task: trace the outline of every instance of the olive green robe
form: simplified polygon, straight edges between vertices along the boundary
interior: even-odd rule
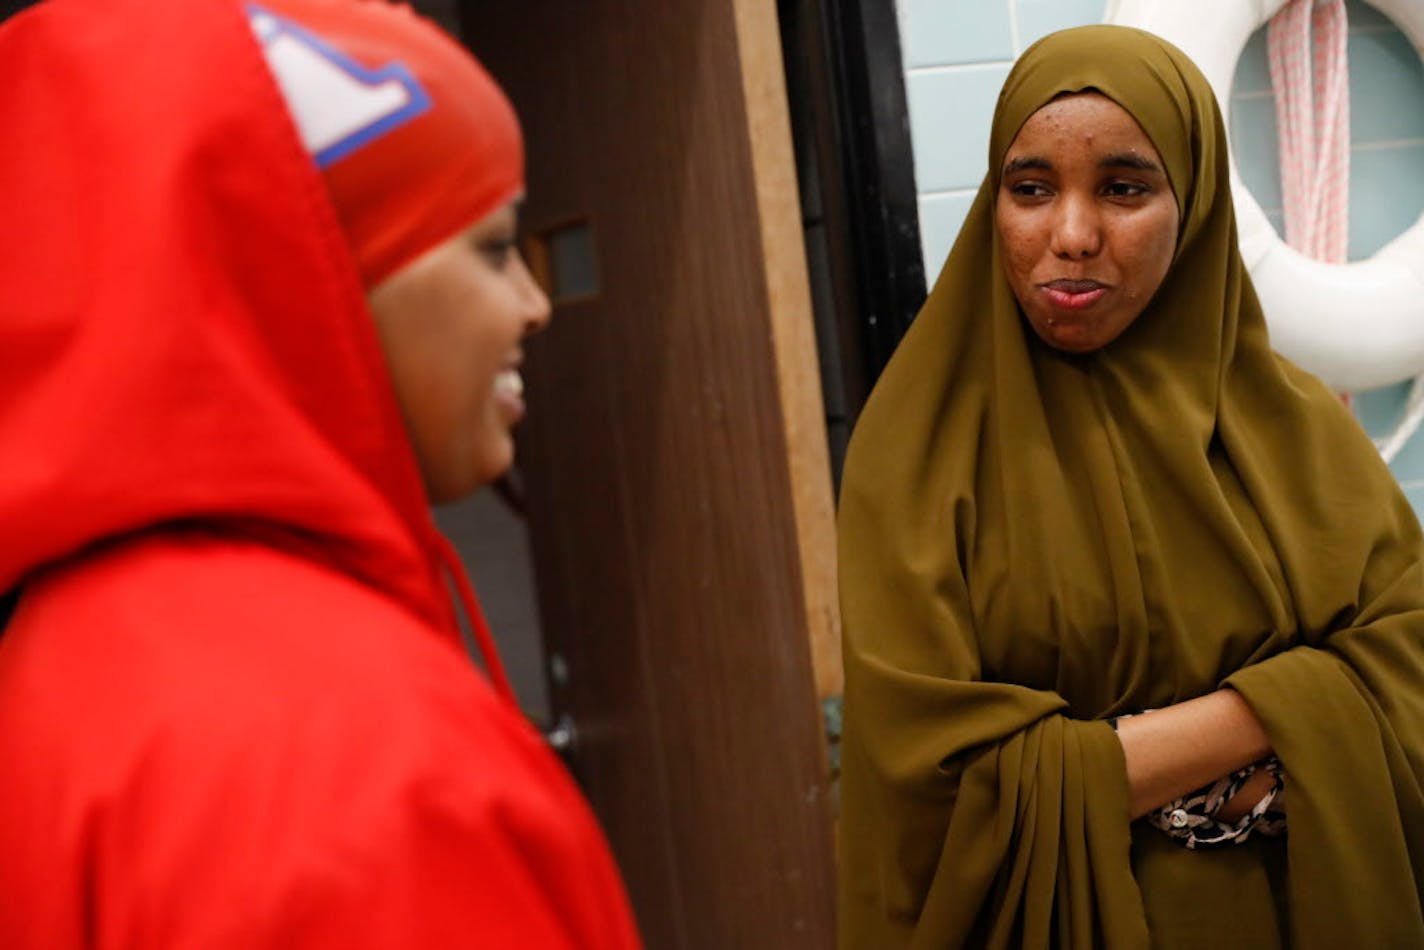
[[[900,947],[1424,948],[1424,553],[1415,516],[1367,438],[1333,393],[1271,352],[1261,310],[1237,248],[1223,120],[1205,79],[1181,52],[1149,34],[1118,27],[1089,27],[1053,35],[1028,50],[1009,76],[994,116],[988,174],[934,290],[867,403],[853,438],[841,492],[840,533],[846,672],[840,859],[842,946],[878,950]],[[1135,117],[1164,160],[1181,215],[1177,252],[1164,283],[1134,325],[1091,356],[1065,355],[1038,342],[1003,278],[993,219],[1001,162],[1023,121],[1056,95],[1092,89],[1107,95]],[[1236,688],[1265,725],[1288,775],[1288,835],[1192,852],[1141,823],[1130,824],[1122,748],[1103,717],[1175,704],[1225,685]]]

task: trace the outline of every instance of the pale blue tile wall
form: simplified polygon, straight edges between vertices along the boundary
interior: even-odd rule
[[[1006,63],[917,69],[908,78],[907,97],[914,139],[916,182],[922,195],[935,195],[972,190],[983,177],[986,164],[986,142],[997,94],[1008,72]],[[971,136],[979,142],[979,149],[967,147],[964,139]]]
[[[1015,9],[1018,22],[1020,52],[1042,37],[1052,32],[1085,24],[1100,22],[1105,6],[1104,0],[1007,0]]]
[[[1106,0],[900,0],[901,33],[907,71],[907,91],[914,148],[922,242],[931,283],[948,253],[986,169],[988,131],[998,91],[1014,59],[1035,40],[1055,30],[1101,21]]]
[[[917,25],[914,33],[906,34],[902,45],[906,67],[928,67],[950,63],[956,64],[1012,60],[1014,51],[1008,4],[987,4],[979,0],[907,0],[907,17]]]
[[[1046,32],[1101,21],[1105,0],[899,0],[926,272],[932,281],[949,252],[985,170],[988,127],[999,85],[1015,57]],[[1350,255],[1365,258],[1409,226],[1424,212],[1424,74],[1419,53],[1389,20],[1361,0],[1349,0],[1352,149]],[[1278,231],[1282,225],[1274,110],[1263,30],[1251,39],[1241,58],[1228,111],[1233,145],[1242,176]],[[1393,422],[1405,397],[1403,386],[1357,396],[1356,407],[1366,427],[1377,434]],[[1392,466],[1418,510],[1424,511],[1424,439],[1422,435],[1405,448]]]

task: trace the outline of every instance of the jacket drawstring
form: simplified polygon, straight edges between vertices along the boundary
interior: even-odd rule
[[[468,620],[481,661],[488,677],[498,693],[512,704],[518,704],[475,593],[465,572],[462,561],[451,542],[439,531],[430,531],[442,566],[453,582],[458,596],[458,600]]]

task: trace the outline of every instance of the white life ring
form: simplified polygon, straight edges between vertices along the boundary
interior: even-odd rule
[[[1275,349],[1340,391],[1354,391],[1382,387],[1424,374],[1424,214],[1412,227],[1368,260],[1331,265],[1309,259],[1284,244],[1240,179],[1233,155],[1231,177],[1242,254],[1260,298]],[[1103,21],[1145,29],[1172,42],[1192,58],[1205,75],[1223,108],[1229,101],[1235,69],[1248,38],[1284,6],[1287,0],[1197,0],[1109,0]],[[1366,0],[1391,18],[1418,48],[1424,47],[1424,0]]]

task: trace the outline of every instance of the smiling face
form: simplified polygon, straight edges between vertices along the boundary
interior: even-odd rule
[[[1087,354],[1111,343],[1140,315],[1164,279],[1175,252],[1179,223],[1178,206],[1158,152],[1131,114],[1099,93],[1079,93],[1058,98],[1039,109],[1024,124],[1005,154],[995,213],[1005,275],[1031,327],[1046,344],[1064,351]]]
[[[520,366],[523,338],[548,324],[550,303],[525,266],[516,246],[517,216],[512,202],[412,261],[375,287],[368,297],[395,390],[430,499],[436,503],[452,501],[499,477],[514,461],[512,429],[524,413]]]

